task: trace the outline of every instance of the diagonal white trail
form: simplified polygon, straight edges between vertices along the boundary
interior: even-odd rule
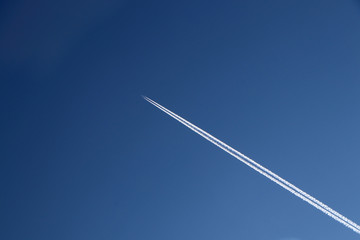
[[[354,231],[360,234],[360,229],[359,225],[358,225],[313,197],[290,183],[280,177],[266,168],[257,163],[236,150],[232,148],[218,139],[184,119],[169,110],[152,100],[146,97],[143,98],[175,119],[195,132],[222,149],[227,152],[253,169],[276,183],[292,193],[321,211],[326,214],[338,221]]]
[[[233,152],[237,155],[248,161],[270,175],[277,179],[281,182],[293,189],[312,201],[324,208],[336,216],[342,219],[350,225],[351,225],[360,230],[360,226],[343,216],[323,203],[319,201],[310,195],[295,186],[271,171],[257,163],[243,154],[234,149],[221,141],[214,137],[208,133],[201,129],[184,119],[152,100],[146,97],[143,98],[148,101],[171,116],[190,128],[189,126],[196,129],[197,131],[193,130],[196,132],[198,131],[202,133],[217,142],[221,145],[228,149],[228,150]]]

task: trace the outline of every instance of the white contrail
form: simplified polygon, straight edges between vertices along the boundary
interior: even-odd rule
[[[350,220],[335,211],[326,205],[322,203],[313,197],[304,192],[288,182],[264,167],[260,165],[244,155],[222,142],[208,133],[201,129],[184,119],[150,99],[146,97],[143,98],[148,101],[174,118],[200,135],[229,153],[246,164],[254,169],[272,180],[302,199],[313,205],[315,207],[342,223],[355,231],[357,231],[352,228],[356,228],[359,232],[359,227],[354,223]],[[247,161],[241,157],[245,158],[252,163],[245,162]],[[311,200],[315,200],[315,202],[311,202]],[[321,206],[325,206],[323,210]],[[253,164],[257,166],[257,167],[251,165]]]
[[[244,155],[203,130],[184,119],[169,110],[152,100],[144,96],[145,101],[146,100],[175,119],[195,132],[222,149],[258,172],[276,183],[300,198],[331,217],[348,227],[354,231],[360,234],[360,229],[359,225],[358,225],[332,209],[326,205],[300,189],[288,182],[266,168],[257,163]]]
[[[240,157],[243,158],[249,162],[262,170],[286,185],[312,201],[343,220],[349,224],[360,230],[360,226],[343,216],[323,203],[319,201],[310,195],[295,186],[279,176],[254,161],[243,154],[232,148],[203,130],[177,115],[159,104],[152,100],[146,97],[143,98],[148,101],[165,112],[185,125],[192,129],[196,132],[200,132],[217,142],[221,145]]]

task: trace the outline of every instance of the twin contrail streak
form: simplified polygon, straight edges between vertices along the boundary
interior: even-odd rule
[[[326,205],[310,195],[295,186],[287,181],[251,159],[226,144],[205,131],[172,112],[149,98],[144,96],[144,99],[172,117],[181,123],[206,139],[212,143],[225,151],[239,160],[253,169],[271,180],[295,195],[313,206],[334,219],[343,224],[347,227],[360,234],[360,226],[355,223]]]

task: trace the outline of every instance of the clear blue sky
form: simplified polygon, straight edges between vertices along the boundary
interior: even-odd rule
[[[0,71],[1,140],[0,163],[0,239],[72,240],[85,239],[125,240],[144,239],[272,240],[351,240],[360,238],[357,234],[315,209],[198,136],[142,99],[140,95],[146,95],[209,132],[319,199],[355,222],[360,223],[360,146],[360,3],[356,1],[252,1],[207,1],[203,0],[179,1],[103,1],[97,0],[33,1],[2,1],[0,8]]]

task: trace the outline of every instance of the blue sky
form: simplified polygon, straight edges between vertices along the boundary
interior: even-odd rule
[[[142,99],[140,95],[146,95],[222,140],[330,206],[355,222],[360,224],[360,193],[358,189],[360,162],[360,107],[360,3],[355,1],[150,1],[37,1],[4,1],[0,8],[0,105],[3,113],[1,118],[0,185],[0,239],[217,239],[291,240],[334,239],[357,239],[358,235],[281,188],[195,134]]]

